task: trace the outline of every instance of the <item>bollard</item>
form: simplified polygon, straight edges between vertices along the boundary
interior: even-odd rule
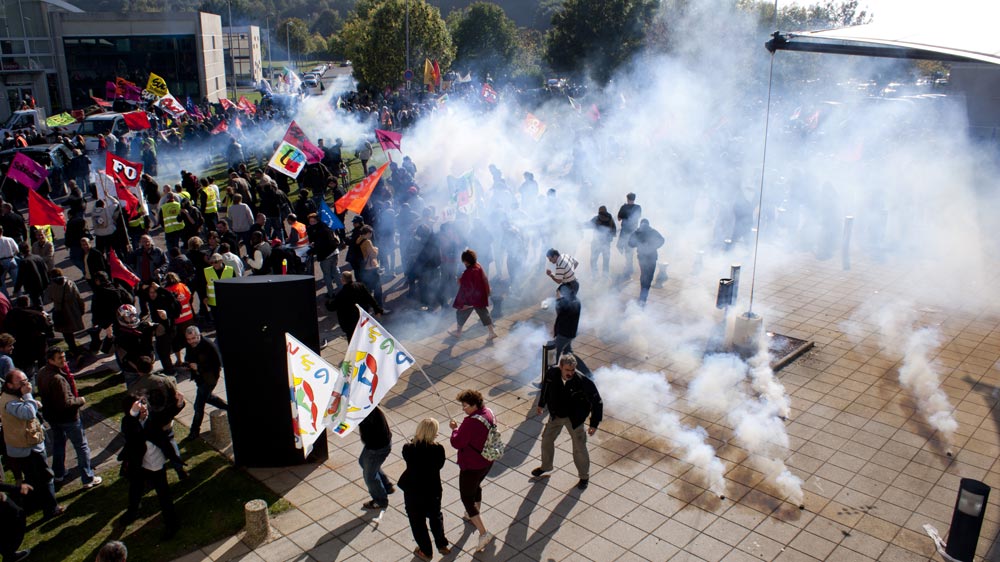
[[[248,545],[255,546],[268,542],[270,538],[270,528],[268,508],[267,503],[263,500],[259,499],[255,499],[247,502],[244,507],[245,513],[245,535],[243,539]]]
[[[850,246],[854,217],[849,215],[844,217],[844,222],[842,242],[842,270],[850,270]]]
[[[739,287],[741,268],[741,264],[731,264],[730,280],[731,278],[733,283],[732,296],[732,302],[734,303],[738,301],[739,297]]]
[[[763,321],[761,316],[751,312],[747,312],[737,317],[735,320],[733,340],[733,347],[740,353],[752,354],[756,352],[763,329]]]
[[[723,309],[727,308],[733,304],[733,280],[731,279],[724,278],[719,280],[717,294],[716,309]]]
[[[231,440],[227,411],[215,409],[209,414],[210,428],[210,440],[217,449],[222,449],[229,445]]]
[[[984,514],[990,490],[989,486],[979,481],[963,477],[960,481],[960,487],[954,511],[945,552],[952,558],[961,562],[973,562],[984,518]]]

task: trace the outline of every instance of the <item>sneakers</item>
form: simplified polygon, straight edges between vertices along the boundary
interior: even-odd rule
[[[388,505],[375,501],[374,499],[363,504],[361,508],[368,510],[378,510],[385,509]]]
[[[534,469],[530,473],[532,477],[537,477],[535,478],[542,476],[545,472],[549,471],[542,468],[543,467],[539,467]]]
[[[413,554],[418,558],[425,561],[429,561],[432,560],[432,556],[423,552],[418,545],[413,551]]]
[[[91,482],[83,484],[83,489],[90,489],[100,485],[103,481],[102,477],[96,475]]]
[[[576,486],[577,489],[581,490],[585,490],[588,488],[589,484],[589,480],[587,479],[580,479],[577,485]]]
[[[489,532],[487,532],[480,535],[477,547],[477,552],[481,552],[485,550],[489,543],[495,538],[493,534]]]

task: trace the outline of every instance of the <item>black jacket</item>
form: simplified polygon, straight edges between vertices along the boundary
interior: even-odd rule
[[[188,364],[193,363],[197,364],[197,375],[194,379],[197,385],[200,381],[213,387],[218,383],[222,367],[220,354],[215,344],[202,335],[201,339],[197,346],[191,347],[187,345],[184,363]]]
[[[565,385],[561,380],[561,371],[559,367],[551,367],[547,372],[540,391],[539,407],[548,408],[550,413],[553,417],[569,417],[573,428],[579,427],[590,415],[590,427],[597,428],[603,417],[603,402],[594,382],[577,371],[573,377]]]
[[[651,261],[655,262],[658,256],[658,250],[664,243],[664,237],[657,231],[647,225],[642,226],[631,235],[628,242],[628,246],[636,248],[637,252],[637,259]]]
[[[425,497],[442,497],[442,489],[440,472],[444,465],[446,459],[444,447],[438,443],[431,444],[419,442],[405,444],[402,449],[402,457],[406,463],[406,467],[398,482],[399,487],[404,490],[406,497],[414,496],[418,498]]]
[[[389,428],[387,420],[381,410],[376,406],[371,413],[358,424],[359,436],[365,447],[373,450],[382,449],[391,445],[392,432]]]
[[[328,309],[336,312],[339,324],[350,340],[360,316],[355,304],[359,305],[368,312],[382,313],[382,308],[378,306],[370,291],[361,283],[357,281],[346,285],[337,293],[332,302],[328,305]]]
[[[32,254],[20,260],[17,278],[14,289],[15,292],[19,292],[23,288],[24,292],[33,295],[42,293],[49,286],[50,282],[46,264],[42,257]]]
[[[581,303],[579,299],[574,297],[560,297],[555,302],[556,318],[554,328],[554,335],[570,338],[575,338],[577,335],[578,327],[581,311]]]

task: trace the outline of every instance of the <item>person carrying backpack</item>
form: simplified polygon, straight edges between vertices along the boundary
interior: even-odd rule
[[[477,552],[483,552],[495,536],[485,528],[480,512],[482,497],[482,483],[491,468],[496,457],[491,459],[486,456],[494,457],[486,446],[491,433],[496,431],[496,420],[492,411],[484,406],[484,400],[481,392],[466,389],[459,393],[458,398],[466,415],[460,426],[453,418],[449,423],[452,433],[450,439],[451,445],[458,451],[459,485],[460,497],[467,514],[466,518],[475,526],[479,533]]]

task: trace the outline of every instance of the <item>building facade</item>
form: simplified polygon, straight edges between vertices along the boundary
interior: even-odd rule
[[[227,76],[235,74],[235,81],[239,86],[257,85],[263,77],[262,64],[262,55],[260,31],[259,26],[249,26],[237,27],[223,27],[223,44],[225,49],[226,67]]]

